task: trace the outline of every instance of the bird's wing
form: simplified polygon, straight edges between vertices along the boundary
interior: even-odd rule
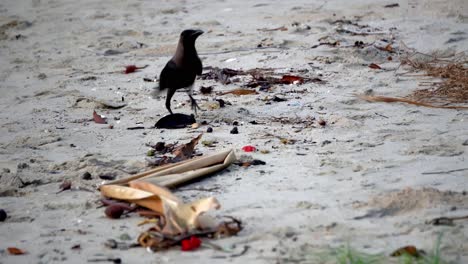
[[[200,76],[201,75],[202,75],[203,68],[201,60],[198,58],[197,65],[198,63],[197,68],[197,72],[196,74]]]
[[[188,87],[192,85],[195,78],[195,74],[188,72],[177,66],[177,64],[171,59],[166,65],[160,74],[159,89],[163,90],[167,88],[179,89]]]
[[[159,90],[163,90],[170,87],[168,82],[172,77],[174,75],[174,71],[176,67],[176,65],[171,59],[165,66],[161,72],[159,80]]]

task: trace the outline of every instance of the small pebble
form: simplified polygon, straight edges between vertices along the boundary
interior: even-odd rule
[[[325,126],[326,125],[326,121],[322,119],[321,118],[318,122],[319,125],[321,126]]]
[[[103,175],[99,175],[99,178],[103,180],[114,180],[116,176],[115,175],[101,174]]]
[[[92,179],[92,175],[88,172],[86,172],[82,175],[82,179],[85,180],[91,180]]]
[[[26,163],[19,163],[17,166],[18,169],[24,169],[29,167],[30,166]]]
[[[232,125],[234,126],[238,126],[239,125],[238,121],[234,121]]]
[[[7,218],[7,214],[5,210],[1,209],[0,210],[0,222],[6,221],[4,220]]]
[[[213,132],[213,128],[212,127],[208,127],[206,132],[208,133],[212,133]]]
[[[230,134],[238,134],[239,132],[238,133],[238,129],[239,128],[235,127],[230,131]]]
[[[109,205],[105,210],[105,215],[110,218],[112,219],[116,219],[120,218],[123,213],[124,213],[124,209],[122,206],[118,205]]]

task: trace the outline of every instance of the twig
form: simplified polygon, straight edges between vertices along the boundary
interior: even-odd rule
[[[453,221],[460,220],[468,219],[468,216],[459,216],[457,217],[439,217],[426,222],[426,224],[439,225],[450,225],[448,226],[454,225]]]
[[[184,188],[176,190],[178,191],[203,191],[210,192],[220,189],[220,187],[205,188],[201,187],[199,188]]]
[[[433,174],[449,174],[453,172],[456,172],[468,170],[468,168],[461,168],[463,169],[459,169],[444,171],[439,171],[429,172],[425,172],[421,173],[424,175]]]
[[[380,116],[384,118],[388,118],[386,119],[390,118],[386,116],[378,113],[376,111],[375,115]]]
[[[387,102],[385,103],[401,102],[409,104],[427,107],[432,108],[453,109],[468,109],[468,106],[440,106],[411,100],[403,98],[380,96],[355,95],[359,98],[367,101],[374,102]]]

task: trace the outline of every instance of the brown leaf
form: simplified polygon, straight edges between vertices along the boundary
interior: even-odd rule
[[[372,63],[367,67],[374,69],[382,69],[380,66],[374,63]]]
[[[93,114],[93,118],[95,123],[102,124],[107,124],[107,119],[104,117],[96,113],[96,111],[94,111]]]
[[[7,249],[10,254],[13,255],[22,255],[27,253],[23,250],[15,247],[8,247]]]
[[[179,161],[185,160],[191,158],[193,154],[195,146],[196,146],[201,138],[202,134],[200,134],[200,135],[193,139],[188,143],[177,147],[177,148],[174,149],[173,153]]]
[[[290,75],[284,75],[280,81],[281,83],[286,84],[300,84],[304,83],[304,79],[302,77]]]
[[[222,93],[221,94],[221,95],[232,94],[240,96],[241,95],[245,95],[258,94],[255,90],[245,89],[237,89]]]
[[[159,213],[163,214],[164,212],[163,206],[161,198],[157,196],[152,193],[134,188],[132,188],[116,185],[104,185],[100,187],[101,194],[106,197],[121,200],[123,200],[134,203],[140,206],[145,207]]]
[[[63,181],[59,187],[60,189],[57,193],[57,194],[62,192],[66,190],[70,190],[72,185],[71,181],[65,180],[64,183]]]
[[[142,181],[132,181],[128,183],[130,187],[144,191],[149,192],[164,198],[167,199],[171,200],[178,203],[179,203],[183,202],[168,189],[164,187]]]
[[[415,257],[421,257],[424,253],[424,251],[420,250],[418,250],[415,246],[411,245],[410,245],[399,248],[389,255],[394,257],[396,256],[409,255]]]
[[[385,46],[384,50],[389,52],[393,52],[393,48],[392,48],[391,44],[387,44],[389,45]]]

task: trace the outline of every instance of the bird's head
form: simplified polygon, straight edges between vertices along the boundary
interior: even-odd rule
[[[197,38],[204,33],[202,30],[197,30],[189,29],[183,31],[180,36],[181,40],[185,43],[184,44],[194,43]]]

